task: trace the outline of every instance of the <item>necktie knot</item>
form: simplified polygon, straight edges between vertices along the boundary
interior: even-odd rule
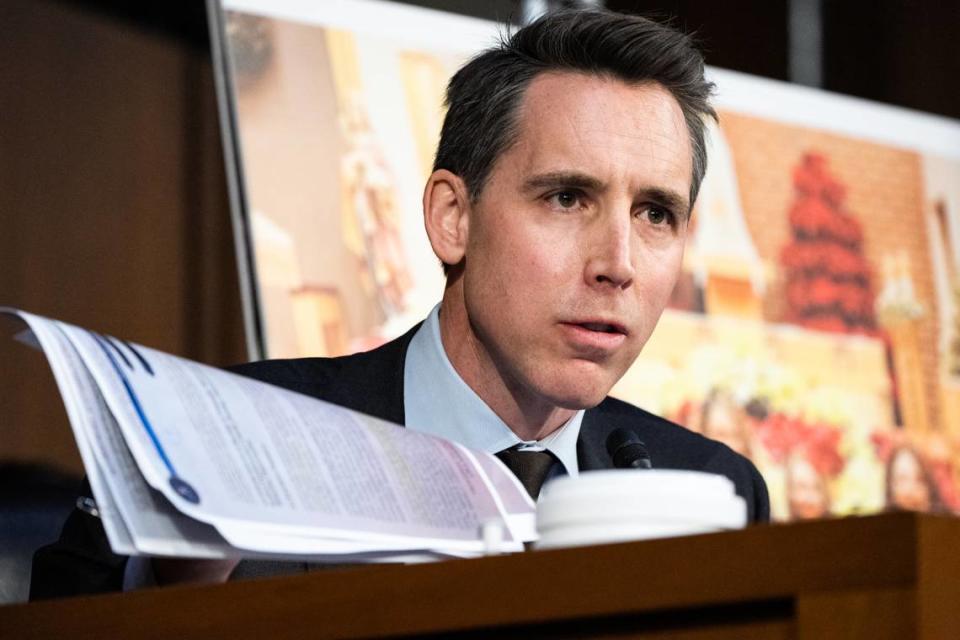
[[[496,455],[516,476],[532,498],[536,500],[543,484],[550,470],[557,459],[551,452],[545,450],[539,451],[522,450],[515,448],[511,448],[498,452]]]

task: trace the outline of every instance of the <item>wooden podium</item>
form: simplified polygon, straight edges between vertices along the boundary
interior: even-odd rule
[[[270,638],[376,638],[437,635],[467,638],[819,638],[960,638],[960,519],[903,513],[798,524],[762,526],[734,532],[411,566],[373,566],[316,572],[294,577],[247,581],[209,587],[182,587],[0,607],[0,638]]]

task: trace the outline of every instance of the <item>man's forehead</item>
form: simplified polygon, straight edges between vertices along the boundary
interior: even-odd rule
[[[510,153],[521,156],[517,159],[524,170],[534,172],[580,169],[644,174],[644,168],[656,167],[658,176],[678,188],[692,179],[692,152],[689,134],[680,106],[667,89],[654,82],[629,84],[613,77],[577,72],[543,72],[532,81],[526,92],[518,113],[517,130]],[[566,162],[586,163],[581,166],[559,166]]]
[[[680,105],[669,91],[658,82],[628,83],[612,76],[570,71],[548,71],[538,75],[532,80],[524,93],[518,112],[518,134],[539,125],[574,126],[588,130],[611,122],[630,125],[623,133],[627,135],[669,135],[686,134],[686,126]]]

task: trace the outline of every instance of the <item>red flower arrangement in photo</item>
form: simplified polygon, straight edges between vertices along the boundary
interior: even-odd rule
[[[792,237],[781,253],[781,261],[786,273],[787,320],[816,330],[847,333],[875,333],[874,297],[871,287],[871,271],[862,252],[863,234],[859,223],[845,208],[846,189],[828,172],[826,157],[808,152],[794,170],[793,181],[796,192],[796,198],[788,214]]]
[[[792,453],[801,452],[823,478],[835,477],[842,471],[846,462],[840,452],[841,430],[834,426],[822,423],[809,423],[797,418],[789,417],[781,413],[773,413],[757,425],[756,434],[774,462],[783,464]]]

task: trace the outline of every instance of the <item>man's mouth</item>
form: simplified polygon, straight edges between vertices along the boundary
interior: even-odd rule
[[[618,324],[601,322],[582,322],[578,323],[572,323],[589,330],[604,333],[619,334],[625,334],[627,333],[624,327]]]
[[[577,352],[581,353],[606,356],[622,347],[627,338],[628,332],[625,326],[615,322],[591,319],[587,321],[576,321],[566,322],[561,325],[565,328],[565,335],[568,342]]]

